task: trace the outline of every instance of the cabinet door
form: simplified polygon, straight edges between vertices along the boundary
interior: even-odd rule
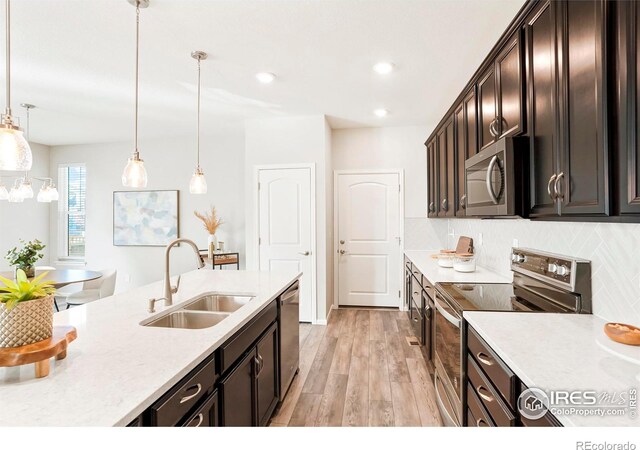
[[[447,163],[447,190],[446,217],[454,217],[456,210],[456,188],[457,182],[455,146],[454,119],[453,121],[453,115],[445,124]]]
[[[448,164],[447,155],[446,125],[437,131],[436,136],[436,157],[438,168],[437,172],[438,174],[438,196],[437,217],[446,217],[447,213],[448,200],[447,193],[448,188],[447,171]]]
[[[533,217],[558,216],[558,207],[553,189],[558,170],[557,163],[557,141],[558,137],[557,124],[556,50],[555,3],[547,1],[529,15],[525,22],[528,109],[529,159],[530,174],[529,201],[529,215]]]
[[[523,66],[521,33],[519,29],[505,46],[501,53],[497,57],[495,62],[496,78],[497,119],[495,126],[501,137],[517,135],[524,131],[523,94]]]
[[[465,211],[466,192],[465,185],[465,162],[468,156],[466,132],[465,109],[464,101],[454,111],[454,130],[455,128],[454,150],[456,158],[456,179],[455,210],[455,216],[465,216]]]
[[[439,202],[438,197],[438,164],[436,152],[436,141],[432,139],[427,145],[427,153],[428,175],[427,184],[428,182],[428,217],[436,217],[438,213],[438,206]]]
[[[236,366],[229,375],[224,378],[220,383],[219,391],[221,395],[221,425],[227,427],[231,426],[242,427],[254,426],[257,422],[254,405],[255,391],[255,385],[254,368],[256,356],[256,352],[252,351],[247,354]]]
[[[277,324],[274,323],[256,345],[257,350],[256,355],[256,398],[258,418],[258,423],[261,427],[267,424],[276,405],[279,397],[278,374],[278,364],[277,355],[278,351]]]
[[[559,26],[559,47],[560,125],[560,171],[556,183],[562,215],[608,215],[610,211],[609,190],[609,155],[606,107],[607,103],[606,56],[605,52],[607,3],[603,1],[566,1],[560,3]]]
[[[617,7],[617,17],[616,21],[618,32],[617,46],[618,64],[618,98],[619,138],[618,191],[620,210],[621,215],[632,214],[640,214],[640,143],[638,139],[638,130],[640,130],[639,98],[640,74],[638,67],[640,63],[640,35],[638,31],[640,26],[640,9],[636,2],[618,2]]]
[[[475,87],[472,87],[464,98],[463,103],[465,111],[466,136],[467,144],[468,158],[478,153],[479,148],[478,148],[477,125],[477,113],[476,92]]]
[[[478,100],[478,137],[481,150],[496,140],[495,127],[497,113],[496,100],[496,86],[495,69],[492,64],[479,80],[477,84]]]

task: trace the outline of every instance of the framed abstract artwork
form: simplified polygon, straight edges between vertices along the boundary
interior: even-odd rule
[[[117,191],[113,193],[113,246],[165,246],[170,242],[179,237],[179,190],[156,190],[154,191]]]

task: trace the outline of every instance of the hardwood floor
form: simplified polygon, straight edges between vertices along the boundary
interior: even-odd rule
[[[271,426],[443,426],[437,408],[432,380],[427,366],[419,347],[409,344],[412,331],[406,312],[349,308],[333,310],[326,326],[302,324],[300,330],[300,370],[293,383],[281,408],[272,419]]]

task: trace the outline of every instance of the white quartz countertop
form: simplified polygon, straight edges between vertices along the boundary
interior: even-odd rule
[[[203,269],[183,274],[179,292],[174,295],[173,307],[164,308],[158,302],[155,315],[162,315],[163,311],[177,309],[187,301],[203,293],[215,293],[252,295],[256,297],[214,327],[198,330],[145,327],[138,323],[153,316],[147,312],[148,298],[162,296],[162,282],[158,282],[88,304],[55,314],[54,325],[75,325],[79,337],[69,345],[67,358],[61,361],[51,360],[51,373],[47,378],[35,379],[33,365],[10,368],[0,368],[0,425],[5,426],[125,426],[179,381],[297,279],[302,274],[295,272],[271,272],[225,271]]]
[[[611,341],[604,335],[603,327],[606,321],[594,315],[571,314],[492,312],[471,311],[464,314],[465,319],[528,387],[536,387],[546,391],[575,390],[589,390],[597,393],[622,394],[629,400],[631,389],[640,389],[640,347],[629,346]],[[640,412],[640,404],[636,404],[635,417],[628,411],[623,415],[589,416],[574,414],[562,415],[554,414],[564,426],[640,426],[640,421],[637,417]]]
[[[468,273],[458,272],[451,268],[444,268],[439,266],[436,259],[432,258],[432,255],[439,253],[439,250],[427,250],[423,251],[413,250],[406,250],[405,254],[422,274],[433,284],[444,282],[461,283],[512,283],[512,278],[503,276],[481,267],[477,266],[475,272]]]

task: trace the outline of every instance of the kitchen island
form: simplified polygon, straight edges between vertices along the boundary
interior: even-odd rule
[[[32,365],[13,368],[0,368],[0,422],[5,426],[125,426],[133,421],[206,359],[230,338],[264,310],[302,274],[294,272],[215,271],[204,269],[183,274],[178,293],[173,295],[173,306],[163,307],[161,302],[156,305],[157,312],[151,314],[147,311],[149,298],[161,297],[163,284],[158,282],[53,315],[55,325],[71,325],[77,328],[78,338],[69,346],[67,359],[52,362],[51,373],[47,378],[35,379]],[[180,308],[191,300],[205,293],[254,296],[254,298],[215,326],[201,329],[185,329],[141,326],[150,319]]]

